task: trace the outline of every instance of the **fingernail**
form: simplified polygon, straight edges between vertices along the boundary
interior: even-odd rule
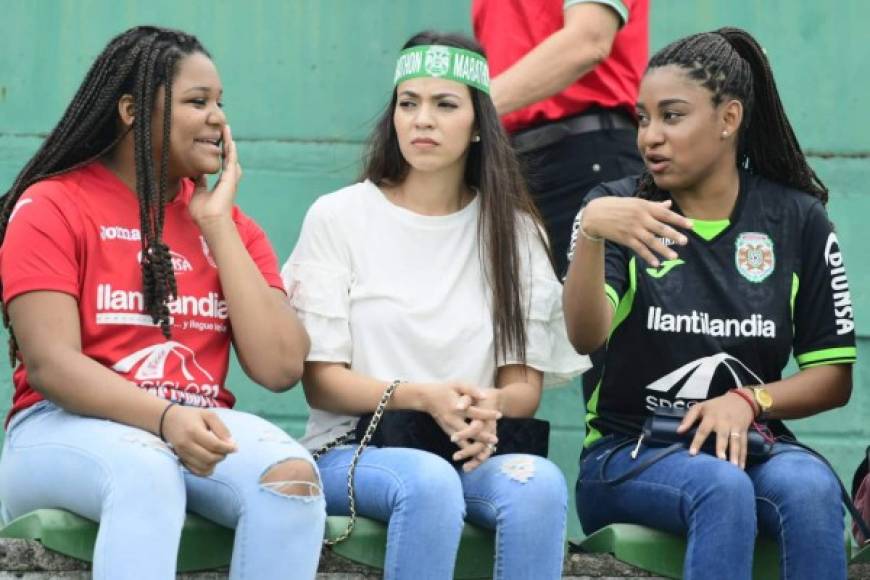
[[[497,419],[501,419],[503,416],[504,415],[500,412],[497,412],[496,417]]]
[[[454,434],[455,435],[451,435],[450,440],[455,443],[458,439],[458,437]]]
[[[698,451],[694,448],[692,448],[689,450],[689,454],[693,456],[697,455]]]
[[[688,242],[688,238],[684,236],[679,239],[681,245],[686,245]]]

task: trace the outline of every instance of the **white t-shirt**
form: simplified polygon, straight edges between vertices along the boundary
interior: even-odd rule
[[[479,195],[459,212],[443,216],[424,216],[395,205],[368,180],[320,197],[307,212],[297,245],[281,271],[285,287],[312,341],[308,361],[346,363],[355,372],[387,382],[398,379],[416,382],[464,381],[484,388],[493,387],[496,377],[490,291],[484,276],[478,235]],[[587,357],[576,354],[567,339],[561,305],[562,285],[557,281],[531,218],[517,216],[524,309],[527,313],[527,365],[545,373],[545,386],[565,382],[590,367]],[[353,428],[358,418],[312,409],[302,443],[313,450]],[[508,357],[497,365],[517,364],[517,357]]]

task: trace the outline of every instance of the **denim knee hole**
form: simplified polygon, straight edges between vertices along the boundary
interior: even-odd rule
[[[277,495],[300,499],[317,497],[321,495],[321,485],[315,469],[311,463],[303,459],[287,459],[276,463],[266,469],[260,479],[261,488]]]

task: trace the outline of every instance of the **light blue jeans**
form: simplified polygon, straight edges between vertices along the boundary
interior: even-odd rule
[[[544,458],[519,454],[495,456],[470,473],[460,472],[437,455],[414,449],[369,447],[362,453],[355,475],[357,514],[389,523],[385,565],[385,579],[452,579],[464,519],[484,528],[495,530],[495,578],[499,580],[534,578],[544,580],[560,578],[563,561],[567,505],[567,491],[564,477],[558,467]],[[348,515],[347,474],[354,447],[341,447],[318,459],[329,515]]]
[[[8,430],[0,463],[0,497],[5,521],[39,508],[63,508],[100,523],[94,554],[93,571],[94,579],[175,579],[178,546],[186,509],[236,531],[229,578],[259,580],[264,578],[311,579],[316,575],[325,523],[324,499],[318,489],[313,496],[284,495],[259,482],[261,477],[275,464],[294,459],[313,462],[307,451],[277,427],[254,415],[227,409],[215,410],[238,444],[238,450],[219,463],[210,477],[192,475],[160,439],[147,431],[110,421],[71,414],[46,401],[16,415]]]
[[[685,580],[750,580],[756,531],[777,541],[780,549],[780,575],[785,580],[838,580],[846,578],[844,539],[844,516],[839,485],[830,469],[819,460],[801,449],[782,443],[775,444],[776,451],[789,448],[796,450],[775,455],[765,462],[741,470],[730,463],[705,453],[692,457],[684,450],[666,457],[628,481],[612,486],[602,482],[600,466],[621,439],[605,437],[586,451],[582,457],[576,491],[577,508],[584,531],[589,534],[611,523],[635,523],[687,536],[688,540],[684,569]],[[630,459],[631,445],[616,452],[607,464],[605,479],[612,479],[623,474],[661,448],[643,448],[636,460]]]

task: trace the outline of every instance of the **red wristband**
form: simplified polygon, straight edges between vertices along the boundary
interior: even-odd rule
[[[752,410],[753,414],[753,420],[757,417],[759,413],[759,409],[756,408],[755,402],[749,395],[742,391],[737,388],[732,388],[727,392],[732,393],[737,395],[745,401],[749,405]]]

